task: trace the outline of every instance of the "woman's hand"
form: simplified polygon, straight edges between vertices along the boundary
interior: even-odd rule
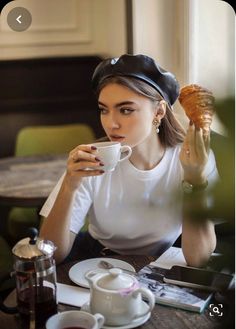
[[[192,124],[190,123],[186,136],[181,149],[180,155],[180,159],[184,172],[184,179],[190,183],[194,185],[199,185],[203,184],[206,180],[203,172],[206,164],[208,160],[208,156],[210,147],[210,135],[206,136],[203,136],[203,132],[201,128],[197,128]]]
[[[82,177],[95,176],[102,175],[104,171],[96,167],[100,167],[104,165],[101,161],[97,156],[97,150],[95,146],[91,145],[79,145],[69,153],[69,156],[67,162],[67,171],[65,179],[68,184],[73,188],[77,188],[79,183],[81,182]]]

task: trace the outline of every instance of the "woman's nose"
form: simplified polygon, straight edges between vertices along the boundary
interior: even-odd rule
[[[115,117],[111,115],[111,117],[110,115],[107,122],[107,126],[108,125],[110,129],[119,128],[120,126],[119,122],[118,121]]]

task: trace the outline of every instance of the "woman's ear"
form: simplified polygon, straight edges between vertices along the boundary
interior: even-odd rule
[[[161,100],[156,107],[155,112],[155,117],[159,117],[157,118],[161,120],[164,117],[166,113],[166,109],[167,105],[165,100]]]

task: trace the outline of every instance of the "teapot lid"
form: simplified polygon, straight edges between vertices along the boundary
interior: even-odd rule
[[[12,251],[14,255],[20,258],[29,259],[30,259],[43,256],[51,256],[55,250],[55,246],[52,241],[47,240],[43,240],[38,238],[38,230],[35,228],[30,228],[29,231],[29,235],[30,237],[22,239],[13,247]]]
[[[114,268],[109,270],[109,274],[102,276],[97,282],[97,286],[104,289],[111,290],[118,290],[123,289],[132,288],[136,282],[136,279],[130,275],[126,274],[124,274],[122,270],[117,268]]]

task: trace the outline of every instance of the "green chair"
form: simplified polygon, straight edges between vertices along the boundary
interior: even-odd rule
[[[92,128],[85,124],[66,124],[68,125],[52,126],[40,126],[26,127],[19,131],[16,141],[15,152],[15,156],[24,156],[46,154],[58,154],[67,153],[79,144],[84,143],[89,143],[94,141],[95,137]]]
[[[16,139],[15,150],[15,156],[24,156],[48,154],[58,154],[67,153],[78,145],[83,143],[85,144],[93,142],[95,139],[95,135],[91,127],[85,124],[65,124],[67,125],[47,126],[36,126],[26,127],[19,131]],[[8,234],[12,243],[14,243],[18,240],[24,237],[28,227],[34,226],[39,228],[39,224],[38,209],[34,208],[23,208],[15,207],[9,212],[8,223]]]

